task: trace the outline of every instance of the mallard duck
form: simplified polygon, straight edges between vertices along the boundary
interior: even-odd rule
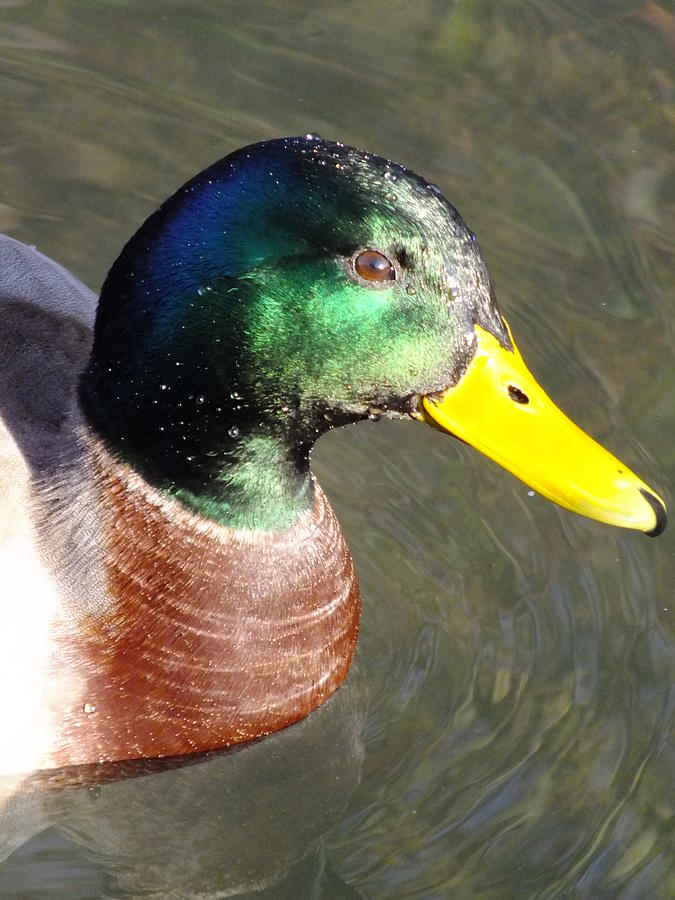
[[[234,152],[201,172],[161,205],[126,244],[103,284],[91,336],[94,296],[56,264],[10,238],[3,241],[0,441],[1,563],[4,615],[0,652],[2,678],[0,771],[10,773],[195,753],[255,739],[303,718],[339,687],[350,665],[359,628],[360,598],[355,570],[338,522],[309,465],[311,446],[324,431],[372,416],[413,417],[474,445],[549,499],[586,516],[656,535],[666,526],[665,505],[652,489],[569,421],[551,402],[524,365],[498,304],[474,236],[438,189],[405,168],[380,157],[311,136],[265,141]]]

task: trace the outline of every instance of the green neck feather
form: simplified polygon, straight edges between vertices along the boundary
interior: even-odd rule
[[[236,464],[224,465],[216,478],[227,487],[222,497],[210,492],[195,492],[185,487],[174,488],[171,492],[174,497],[190,510],[232,528],[243,528],[282,531],[292,526],[300,512],[311,508],[313,501],[313,484],[309,473],[300,471],[288,458],[288,451],[281,440],[271,436],[255,435],[244,440]]]

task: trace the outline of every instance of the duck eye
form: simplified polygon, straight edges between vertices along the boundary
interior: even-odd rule
[[[366,249],[358,253],[353,259],[352,265],[355,272],[363,279],[369,282],[382,283],[396,280],[396,270],[392,262],[386,255],[379,251],[372,249]]]

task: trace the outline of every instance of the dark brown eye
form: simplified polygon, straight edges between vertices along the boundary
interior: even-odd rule
[[[396,280],[396,270],[390,259],[384,254],[376,250],[368,249],[359,252],[353,259],[353,267],[355,272],[363,279],[370,282],[382,283]]]

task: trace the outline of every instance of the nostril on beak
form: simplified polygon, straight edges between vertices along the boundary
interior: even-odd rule
[[[508,385],[508,392],[511,399],[515,402],[521,404],[529,404],[529,398],[521,389],[514,385]]]

